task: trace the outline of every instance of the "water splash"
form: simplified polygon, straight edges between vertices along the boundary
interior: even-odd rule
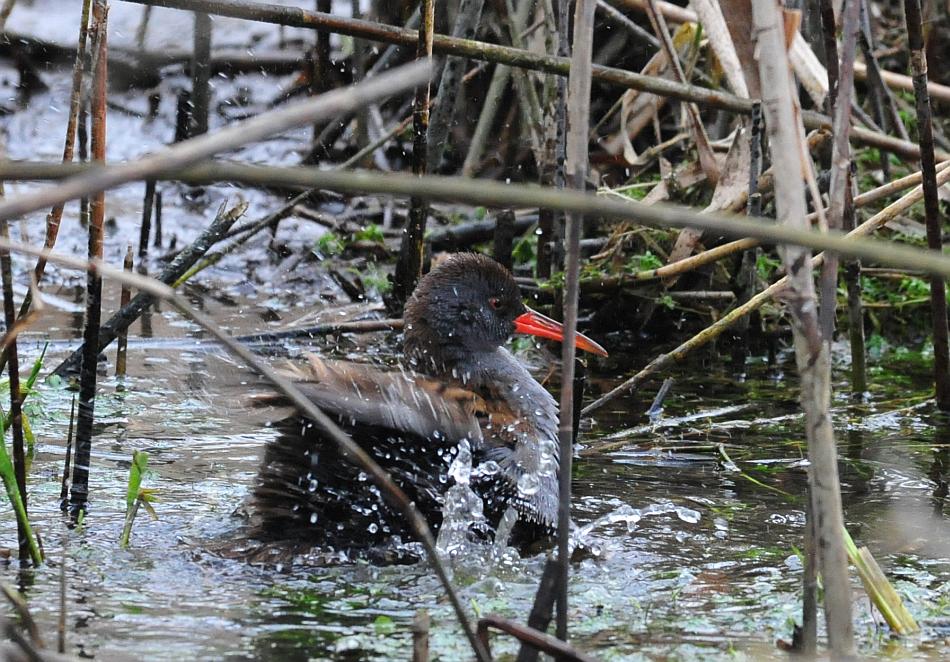
[[[628,532],[632,533],[637,529],[640,521],[645,517],[674,514],[682,521],[693,525],[700,521],[701,515],[698,511],[684,506],[678,506],[669,501],[650,505],[643,508],[637,508],[627,505],[623,505],[602,516],[582,527],[577,528],[572,532],[571,541],[571,549],[582,547],[589,548],[596,556],[600,546],[594,534],[596,530],[613,526],[617,524],[625,523]]]
[[[455,484],[446,491],[443,509],[443,521],[437,539],[437,549],[441,555],[450,559],[467,556],[472,547],[471,530],[488,525],[483,512],[483,502],[471,488],[472,464],[472,457],[470,445],[467,439],[463,439],[458,446],[458,451],[449,469],[449,474]]]

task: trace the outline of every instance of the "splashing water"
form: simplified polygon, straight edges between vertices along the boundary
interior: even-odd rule
[[[471,530],[488,525],[483,512],[483,502],[470,486],[472,471],[472,455],[468,439],[463,439],[458,446],[458,452],[449,469],[449,474],[455,484],[446,492],[443,508],[443,521],[437,539],[437,549],[441,555],[450,559],[468,556],[473,546],[478,545],[471,540]]]
[[[636,530],[640,521],[645,517],[670,514],[674,514],[682,521],[693,525],[700,521],[701,515],[697,510],[667,502],[652,504],[641,509],[626,505],[621,506],[602,516],[584,526],[573,530],[571,538],[571,548],[584,547],[591,549],[596,555],[600,545],[593,534],[595,530],[612,526],[621,523],[625,523],[630,534]]]

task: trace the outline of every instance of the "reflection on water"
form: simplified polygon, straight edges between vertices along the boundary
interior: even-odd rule
[[[69,650],[108,658],[122,654],[148,658],[407,659],[410,642],[409,624],[416,608],[425,606],[435,614],[432,647],[443,659],[463,659],[467,648],[427,567],[262,568],[216,557],[206,546],[238,533],[244,521],[238,516],[271,431],[245,403],[247,393],[263,388],[257,379],[218,350],[196,340],[195,330],[174,316],[153,313],[154,335],[179,341],[133,342],[124,390],[108,377],[102,384],[93,457],[91,511],[84,529],[68,531],[58,510],[59,477],[71,392],[46,386],[30,407],[39,445],[31,480],[31,508],[51,563],[20,582],[44,631],[54,633],[58,611],[58,572],[65,544]],[[749,360],[741,377],[728,368],[683,368],[665,405],[664,418],[650,426],[643,415],[653,394],[613,402],[580,437],[584,448],[575,465],[575,513],[586,554],[573,567],[571,618],[579,646],[624,657],[689,656],[735,651],[748,655],[774,655],[776,638],[788,638],[799,611],[800,549],[804,524],[805,446],[792,385],[759,360]],[[924,402],[928,376],[922,371],[910,388],[880,389],[867,404],[853,407],[845,396],[834,401],[847,525],[859,544],[868,544],[911,602],[909,607],[925,628],[919,639],[903,644],[899,654],[924,659],[946,653],[950,529],[945,514],[950,429]],[[465,600],[479,611],[523,617],[529,610],[544,557],[520,558],[510,551],[482,556],[493,561],[455,569]],[[160,521],[138,520],[129,551],[118,550],[129,461],[134,449],[148,451],[152,473],[145,484],[158,489]],[[884,653],[888,642],[873,626],[865,599],[855,601],[864,651]],[[245,332],[237,308],[226,313],[234,333]],[[11,516],[0,527],[4,541],[16,539]],[[49,367],[67,353],[66,343],[54,343]],[[493,644],[497,651],[514,650],[512,643],[500,637]],[[609,452],[593,452],[606,438],[614,445]],[[26,340],[26,351],[38,353],[40,345]],[[4,578],[18,581],[12,565]],[[363,341],[386,343],[383,334]]]

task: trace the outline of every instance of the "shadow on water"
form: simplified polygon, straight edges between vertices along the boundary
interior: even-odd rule
[[[214,556],[203,543],[236,535],[243,523],[238,513],[253,481],[262,446],[273,434],[245,403],[248,392],[261,388],[256,378],[216,349],[196,340],[196,330],[176,317],[152,313],[154,336],[180,341],[135,341],[124,392],[106,378],[97,408],[91,511],[85,529],[67,531],[56,505],[71,393],[46,384],[31,407],[39,444],[31,482],[31,507],[51,561],[24,588],[43,629],[53,632],[58,614],[58,565],[66,544],[70,650],[110,659],[123,655],[152,659],[407,659],[411,644],[409,626],[415,609],[427,606],[434,614],[432,649],[444,659],[462,659],[468,649],[426,565],[380,567],[361,564],[330,568],[260,568]],[[707,357],[680,368],[662,416],[651,424],[644,415],[657,385],[607,406],[582,430],[575,472],[575,516],[589,551],[573,568],[571,629],[578,645],[611,658],[689,658],[710,655],[779,656],[774,640],[790,636],[792,621],[799,616],[806,452],[790,357],[780,354],[777,365],[755,357],[736,367]],[[906,643],[893,643],[868,612],[866,599],[855,600],[863,651],[928,659],[945,655],[950,615],[950,555],[946,505],[950,425],[931,410],[925,365],[892,366],[895,379],[881,379],[866,403],[855,404],[845,395],[835,396],[834,413],[848,526],[858,543],[869,545],[923,624],[925,632]],[[489,569],[456,563],[455,578],[474,611],[522,617],[528,612],[542,567],[542,557],[519,558],[514,552],[502,554]],[[159,521],[138,520],[128,552],[117,549],[123,518],[125,482],[132,450],[148,451],[152,473],[145,481],[160,494]],[[314,348],[349,357],[360,348],[345,337]],[[381,334],[359,339],[383,347],[372,361],[392,360],[391,338]],[[594,384],[617,380],[610,366],[592,365]],[[225,313],[235,334],[245,331],[238,308]],[[2,536],[14,538],[12,518],[3,518]],[[493,647],[501,652],[515,649],[500,636]],[[306,348],[294,345],[277,352],[293,356]],[[67,351],[56,343],[50,366]]]

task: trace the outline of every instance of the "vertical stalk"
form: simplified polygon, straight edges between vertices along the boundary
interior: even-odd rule
[[[850,587],[847,559],[842,533],[844,527],[837,467],[837,456],[830,415],[830,358],[828,345],[822,341],[817,316],[815,290],[811,270],[810,250],[784,245],[781,252],[787,275],[787,303],[791,314],[797,365],[801,381],[801,403],[805,414],[809,461],[809,482],[819,564],[824,584],[825,612],[832,658],[839,659],[851,656],[854,650]],[[769,82],[762,91],[773,162],[777,221],[793,227],[807,228],[800,142],[803,136],[800,115],[796,106],[785,40],[783,14],[777,0],[752,2],[753,30],[758,42],[760,80]]]
[[[847,289],[849,324],[849,340],[851,356],[851,391],[854,396],[861,397],[867,390],[866,351],[861,284],[861,260],[851,259],[844,264],[844,277]],[[850,184],[847,192],[843,228],[847,232],[851,232],[855,226],[854,192],[856,188],[855,183],[855,165],[852,161]]]
[[[146,182],[144,198],[138,250],[139,259],[147,257],[149,237],[151,232],[151,226],[152,214],[155,202],[156,180],[147,180]]]
[[[155,194],[154,221],[155,230],[153,246],[155,248],[162,248],[163,243],[162,230],[162,221],[163,203],[162,192],[157,190]]]
[[[127,367],[127,339],[128,329],[125,327],[119,331],[117,338],[116,373],[116,377],[125,378]],[[127,283],[123,283],[121,288],[120,301],[120,309],[125,308],[129,303],[131,299],[131,288]],[[133,268],[133,255],[131,243],[129,244],[123,265],[125,271],[131,273]]]
[[[921,162],[922,179],[928,247],[935,250],[942,250],[941,223],[935,165],[933,123],[927,83],[927,63],[922,30],[921,4],[919,0],[904,0],[904,9],[915,95]],[[944,279],[937,276],[930,276],[934,355],[934,374],[937,406],[942,411],[950,411],[950,344],[948,340],[948,320]]]
[[[210,15],[203,12],[196,12],[194,17],[193,56],[191,64],[192,85],[190,125],[188,135],[192,137],[208,132],[210,96],[211,50],[212,28]]]
[[[567,216],[566,237],[564,315],[564,337],[562,351],[562,373],[559,426],[559,507],[558,534],[559,584],[557,612],[557,636],[566,642],[568,634],[569,531],[571,508],[571,483],[573,443],[575,346],[579,291],[580,241],[583,216],[570,212]],[[567,157],[566,170],[568,186],[583,191],[588,169],[588,145],[593,39],[593,28],[596,0],[577,0],[575,7],[573,46],[567,98]]]
[[[831,161],[831,177],[829,194],[828,227],[832,230],[840,230],[843,226],[846,203],[850,190],[851,154],[849,139],[851,123],[851,104],[853,93],[854,61],[859,24],[860,0],[845,0],[842,10],[843,24],[842,44],[838,74],[837,101],[833,107],[834,113],[833,132],[834,139]],[[837,298],[837,287],[839,259],[836,254],[827,253],[821,268],[820,327],[825,342],[830,345],[834,333]]]
[[[414,289],[416,284],[421,276],[424,253],[424,235],[429,206],[426,200],[413,196],[410,200],[410,206],[407,224],[403,233],[400,253],[395,270],[390,308],[394,311],[400,310]],[[420,176],[425,175],[427,168],[427,136],[429,120],[430,83],[428,81],[416,89],[413,116],[414,141],[413,146],[413,173]],[[422,20],[417,47],[417,59],[431,59],[434,28],[434,0],[423,0]]]
[[[12,430],[12,441],[13,463],[17,486],[23,506],[24,514],[28,512],[26,484],[26,464],[22,423],[22,395],[20,387],[17,342],[14,336],[9,342],[7,352],[10,395],[10,426]],[[16,319],[16,314],[13,291],[12,262],[9,250],[0,250],[0,270],[2,277],[4,317],[7,330],[13,330]],[[31,557],[30,537],[27,530],[27,523],[18,517],[17,522],[19,557],[21,564],[27,564]],[[0,237],[9,242],[9,223],[4,218],[0,223]],[[0,197],[4,194],[0,185]],[[4,439],[0,438],[0,443],[5,443]]]
[[[98,353],[98,336],[101,314],[101,277],[91,270],[87,275],[87,304],[85,324],[83,364],[81,369],[73,481],[70,497],[70,508],[73,516],[78,517],[86,510],[88,498],[88,484],[96,387],[96,372]],[[94,50],[97,54],[92,93],[92,151],[93,161],[105,162],[107,82],[107,25],[108,7],[107,0],[94,0],[93,11]],[[99,192],[90,199],[90,214],[88,255],[90,259],[101,259],[105,201],[104,193]]]
[[[64,466],[61,485],[60,508],[63,512],[67,509],[68,503],[69,487],[71,483],[70,478],[71,463],[74,437],[76,406],[76,399],[74,395],[71,404],[71,409],[64,458]]]

